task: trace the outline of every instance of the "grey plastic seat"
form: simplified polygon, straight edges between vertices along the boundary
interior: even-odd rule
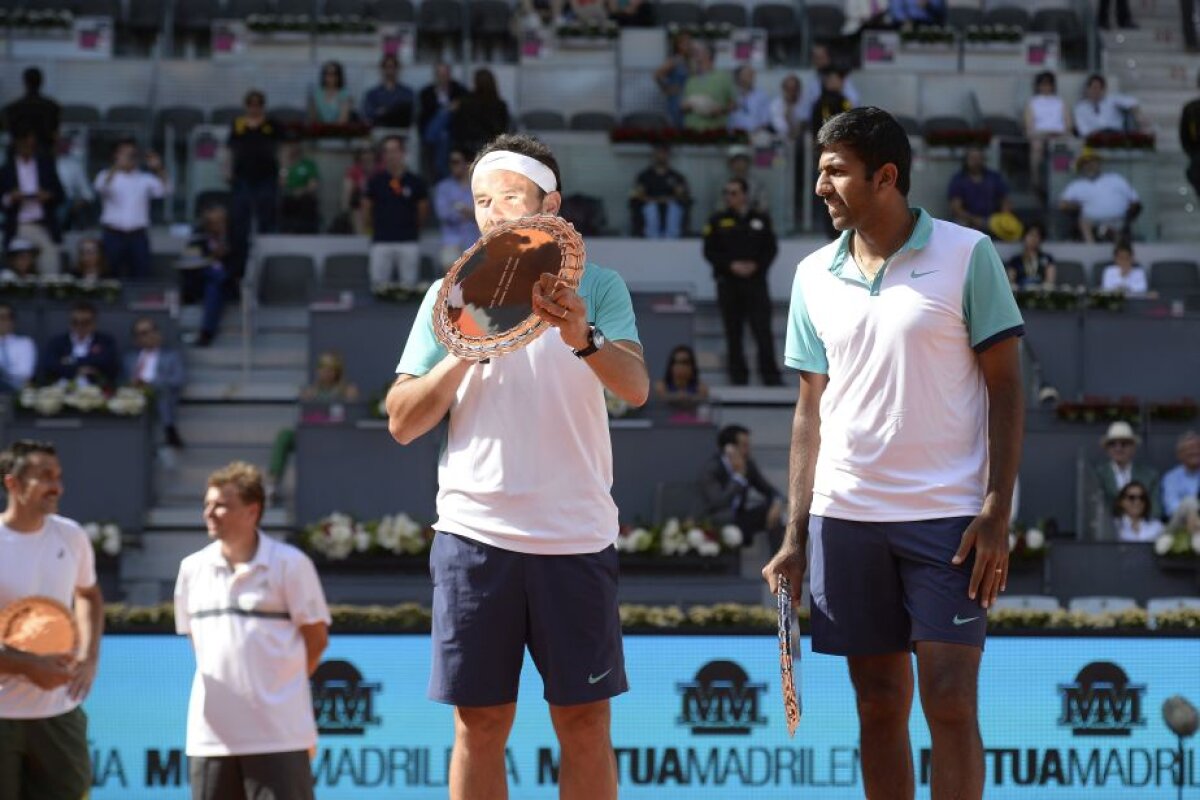
[[[565,130],[567,126],[566,118],[561,112],[550,110],[531,110],[523,113],[520,118],[521,126],[527,130],[538,131],[554,131]]]
[[[331,254],[325,258],[322,269],[320,282],[321,288],[326,290],[367,292],[370,288],[369,265],[369,256],[364,253]]]
[[[1061,605],[1056,597],[1041,595],[1014,595],[1002,594],[996,598],[992,608],[997,610],[1004,609],[1042,611],[1056,611],[1061,610]]]
[[[614,116],[610,113],[598,111],[584,111],[571,115],[569,126],[571,130],[582,131],[609,131],[615,126]]]
[[[298,254],[279,254],[263,257],[258,278],[258,301],[265,306],[297,306],[306,305],[311,299],[313,289],[316,284],[316,268],[311,256]]]
[[[1074,612],[1093,613],[1116,612],[1134,609],[1138,607],[1136,602],[1133,598],[1116,596],[1082,596],[1073,598],[1069,602],[1068,610]]]

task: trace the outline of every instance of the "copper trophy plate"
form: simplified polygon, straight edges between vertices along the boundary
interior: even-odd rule
[[[798,653],[794,654],[793,643],[793,614],[790,581],[782,575],[778,579],[777,597],[778,611],[778,631],[782,697],[784,705],[785,719],[789,735],[793,736],[799,724],[802,710],[800,697],[796,687],[795,672]]]
[[[79,634],[73,614],[65,605],[49,597],[31,596],[14,601],[0,610],[0,640],[5,646],[39,655],[75,654],[79,643]]]
[[[449,270],[440,288],[433,313],[434,332],[439,341],[454,355],[473,360],[481,360],[515,351],[527,345],[543,333],[547,326],[533,311],[532,291],[543,273],[556,274],[559,284],[577,290],[585,262],[585,252],[582,238],[570,223],[557,216],[540,214],[508,221],[490,230],[465,252]]]

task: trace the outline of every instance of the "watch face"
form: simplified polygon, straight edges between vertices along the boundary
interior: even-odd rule
[[[598,329],[593,329],[592,344],[597,349],[604,346],[606,343],[606,339],[603,333]]]

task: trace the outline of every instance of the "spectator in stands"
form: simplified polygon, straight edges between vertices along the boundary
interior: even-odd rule
[[[363,215],[362,199],[365,193],[368,180],[378,167],[375,151],[369,147],[361,147],[355,150],[353,160],[344,173],[342,187],[342,207],[349,220],[351,232],[358,235],[370,235],[369,220]]]
[[[4,211],[4,238],[5,248],[16,237],[32,242],[38,249],[38,272],[43,275],[57,275],[61,267],[58,248],[61,238],[56,211],[64,199],[64,193],[58,177],[54,157],[48,153],[39,153],[35,131],[27,128],[13,131],[13,141],[8,160],[0,169],[0,204]]]
[[[1196,5],[1195,0],[1181,0],[1181,22],[1186,51],[1190,53],[1200,52],[1200,40],[1198,42],[1196,12]]]
[[[1056,282],[1056,266],[1052,256],[1042,249],[1044,234],[1042,224],[1034,223],[1027,227],[1022,237],[1022,250],[1011,257],[1006,264],[1006,268],[1010,283],[1015,288],[1035,288],[1043,286],[1052,287]]]
[[[665,99],[668,118],[672,127],[681,130],[684,126],[684,115],[682,104],[684,90],[691,73],[691,63],[693,47],[692,35],[686,31],[680,31],[672,37],[670,54],[654,73],[655,80]]]
[[[75,261],[73,265],[74,274],[81,282],[90,283],[95,283],[108,277],[109,272],[101,240],[91,236],[86,236],[79,240],[76,247]]]
[[[727,129],[729,114],[735,105],[736,89],[731,74],[726,70],[714,69],[715,54],[712,44],[707,42],[693,43],[692,54],[692,70],[684,87],[680,107],[684,114],[684,128],[691,130]]]
[[[1084,96],[1075,106],[1074,119],[1076,130],[1079,136],[1085,138],[1094,133],[1108,131],[1145,130],[1149,127],[1136,99],[1130,96],[1113,94],[1108,93],[1106,79],[1101,74],[1092,74],[1085,83]],[[1127,115],[1132,116],[1132,126],[1127,120]]]
[[[767,212],[767,194],[765,185],[752,176],[752,167],[751,150],[746,145],[731,145],[727,151],[727,172],[726,181],[736,179],[744,181],[748,188],[748,196],[751,209],[758,212]],[[716,198],[714,207],[718,209],[724,208],[726,201],[723,184],[720,196]]]
[[[330,406],[355,403],[359,401],[359,390],[354,384],[345,379],[343,358],[338,354],[333,352],[324,352],[317,358],[314,380],[300,390],[299,399],[302,404]],[[295,448],[295,427],[290,427],[279,430],[272,446],[266,487],[267,501],[270,505],[277,505],[284,499],[281,487],[285,473]]]
[[[266,97],[260,90],[250,90],[244,97],[244,113],[233,121],[227,143],[231,159],[232,207],[231,252],[228,267],[233,278],[239,281],[244,272],[252,227],[256,224],[258,233],[272,233],[276,230],[279,167],[277,148],[282,132],[281,127],[266,114]]]
[[[37,280],[37,270],[38,248],[30,241],[14,237],[8,244],[4,269],[0,274],[0,280],[16,282]]]
[[[16,392],[27,386],[36,372],[37,362],[37,350],[32,338],[17,334],[16,329],[17,314],[12,305],[7,301],[0,300],[0,392]]]
[[[651,4],[646,0],[606,0],[609,17],[621,27],[648,27],[653,25],[653,10]]]
[[[695,352],[691,346],[678,344],[670,353],[663,378],[655,382],[654,395],[657,402],[669,410],[672,421],[695,421],[699,419],[699,411],[708,401],[709,389],[701,378]]]
[[[111,387],[116,384],[121,370],[121,360],[116,343],[111,335],[97,329],[97,312],[94,305],[86,301],[77,301],[71,308],[69,319],[69,331],[53,336],[47,343],[39,363],[42,381],[48,383],[63,381],[82,381],[103,387]]]
[[[1121,489],[1113,506],[1114,523],[1118,542],[1153,543],[1164,531],[1163,522],[1149,516],[1150,494],[1147,486],[1136,480],[1132,480]]]
[[[509,129],[511,121],[507,103],[500,97],[494,75],[490,69],[482,68],[475,71],[473,90],[460,99],[458,108],[453,114],[451,124],[451,139],[454,146],[468,153],[475,153],[486,143]]]
[[[438,180],[448,174],[448,163],[451,144],[451,121],[460,101],[467,93],[467,88],[452,77],[451,67],[442,61],[434,65],[434,81],[420,90],[418,101],[418,124],[423,148],[431,148],[425,157],[432,161],[432,172]]]
[[[135,349],[125,354],[125,374],[131,385],[152,390],[159,420],[167,445],[175,449],[183,448],[183,443],[176,426],[178,404],[186,378],[183,356],[179,350],[164,346],[162,334],[155,321],[148,316],[136,319],[132,330]]]
[[[735,91],[734,106],[729,115],[728,126],[729,130],[742,130],[750,133],[760,130],[771,128],[771,98],[763,91],[755,87],[756,72],[752,66],[745,64],[735,70]]]
[[[586,23],[599,24],[608,21],[608,8],[606,0],[569,0],[570,16],[575,20]]]
[[[440,224],[442,245],[441,252],[441,265],[446,270],[472,245],[478,240],[480,233],[474,214],[474,203],[470,185],[470,163],[466,153],[456,149],[451,151],[449,162],[450,175],[434,187],[434,208]]]
[[[400,65],[397,56],[389,53],[383,56],[380,64],[381,76],[381,83],[367,91],[362,102],[362,118],[373,127],[406,128],[412,125],[415,94],[411,87],[399,81]]]
[[[1142,266],[1135,261],[1132,244],[1126,240],[1121,240],[1113,248],[1113,264],[1105,267],[1102,273],[1101,291],[1118,292],[1133,296],[1145,296],[1148,292],[1148,284],[1146,272]]]
[[[61,109],[57,102],[42,94],[43,74],[38,67],[28,67],[23,71],[22,76],[25,92],[23,96],[4,107],[4,121],[6,130],[12,135],[19,131],[32,131],[38,146],[48,153],[53,152],[60,125]]]
[[[308,116],[310,122],[325,124],[345,124],[351,121],[354,104],[352,95],[346,85],[344,68],[338,61],[327,61],[320,69],[319,83],[310,89],[308,101]]]
[[[1034,80],[1034,93],[1028,102],[1024,114],[1024,130],[1030,146],[1030,161],[1031,177],[1034,188],[1040,192],[1044,186],[1043,166],[1048,140],[1067,136],[1074,127],[1069,107],[1057,92],[1056,76],[1050,71],[1038,73]]]
[[[725,331],[728,375],[734,385],[747,385],[749,375],[742,344],[743,328],[748,324],[755,339],[759,372],[766,386],[782,386],[782,380],[776,360],[771,325],[771,302],[766,274],[778,252],[778,243],[768,214],[751,209],[746,181],[736,178],[726,182],[724,193],[727,208],[711,216],[704,230],[704,255],[712,267]]]
[[[285,233],[306,234],[315,234],[319,232],[319,215],[318,194],[320,181],[317,164],[305,151],[300,140],[291,139],[284,144],[282,150],[282,169],[280,174],[281,206],[280,230]]]
[[[1133,220],[1140,214],[1142,207],[1138,193],[1124,177],[1114,172],[1102,172],[1100,155],[1086,148],[1077,161],[1076,168],[1080,176],[1067,185],[1060,196],[1059,209],[1077,216],[1077,232],[1084,242],[1092,243],[1096,241],[1129,239]]]
[[[1137,29],[1137,25],[1133,22],[1130,10],[1129,0],[1116,0],[1116,18],[1117,26],[1122,29]],[[1113,4],[1113,0],[1098,0],[1097,21],[1097,26],[1104,30],[1110,29],[1110,22],[1111,16],[1110,9]]]
[[[147,152],[144,168],[139,167],[137,143],[131,139],[123,139],[114,146],[112,166],[97,175],[94,186],[102,201],[101,223],[103,245],[107,262],[114,273],[124,278],[143,279],[149,276],[151,265],[151,251],[148,233],[151,201],[165,196],[169,191],[165,169],[161,158],[153,151]]]
[[[1011,213],[1008,184],[998,172],[986,167],[983,149],[976,147],[971,147],[966,150],[962,168],[951,178],[948,188],[948,196],[951,219],[958,224],[991,234],[990,220],[993,214],[1001,212]]]
[[[1129,423],[1124,421],[1110,423],[1102,442],[1107,457],[1095,465],[1095,477],[1106,508],[1115,508],[1121,491],[1134,480],[1149,489],[1151,517],[1161,518],[1161,509],[1158,502],[1160,496],[1158,472],[1152,467],[1134,462],[1140,440]]]
[[[1181,113],[1179,135],[1182,150],[1189,159],[1186,176],[1197,196],[1200,196],[1200,96],[1185,105]],[[1200,89],[1200,70],[1197,74],[1197,85]]]
[[[1187,431],[1177,439],[1176,454],[1178,464],[1163,475],[1161,482],[1161,504],[1164,515],[1169,518],[1175,516],[1185,502],[1190,501],[1194,504],[1200,497],[1200,435],[1193,431]]]
[[[776,135],[789,142],[797,142],[804,131],[808,121],[803,100],[801,80],[794,74],[788,74],[781,80],[780,95],[771,100],[769,111],[772,130]]]
[[[803,106],[802,115],[806,125],[813,119],[813,107],[823,90],[822,70],[832,67],[840,68],[842,76],[840,92],[849,101],[851,108],[861,105],[859,92],[844,65],[835,64],[828,45],[821,43],[813,43],[809,59],[813,71],[806,76],[801,94]]]
[[[652,152],[652,164],[637,175],[631,195],[631,203],[636,214],[640,213],[645,239],[678,239],[682,234],[686,211],[691,202],[690,189],[686,178],[670,166],[670,145],[660,143],[655,145]]]
[[[727,425],[719,431],[717,440],[718,450],[706,464],[701,473],[700,482],[704,505],[704,514],[718,525],[734,524],[741,530],[744,543],[760,532],[766,532],[772,553],[782,544],[784,497],[763,475],[752,456],[749,430],[741,425]]]
[[[849,110],[855,106],[845,92],[846,73],[837,67],[827,66],[820,69],[818,75],[820,85],[811,107],[811,115],[809,121],[810,131],[814,137],[827,120],[835,116]]]
[[[423,179],[406,169],[407,150],[405,140],[396,134],[385,138],[381,145],[384,169],[371,176],[363,199],[364,213],[373,225],[369,268],[372,285],[391,283],[397,270],[402,287],[416,289],[420,266],[419,233],[427,221],[429,210],[428,193]]]
[[[941,25],[945,22],[946,10],[946,0],[889,0],[888,7],[888,14],[893,24],[903,28],[926,25]]]
[[[233,254],[229,230],[228,212],[223,205],[213,204],[201,210],[199,226],[190,240],[180,262],[183,301],[187,303],[202,302],[203,310],[200,330],[188,340],[190,344],[200,347],[209,347],[216,337],[223,312],[230,278],[229,260]]]
[[[58,223],[61,231],[87,227],[87,222],[96,197],[91,182],[87,176],[82,158],[75,154],[72,140],[65,136],[59,138],[57,145],[56,170],[64,192],[64,202],[58,207]]]

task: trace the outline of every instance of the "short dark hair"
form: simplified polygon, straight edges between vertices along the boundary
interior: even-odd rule
[[[878,169],[889,163],[894,164],[898,171],[896,189],[907,198],[911,181],[912,150],[908,137],[903,128],[891,114],[877,107],[867,106],[852,109],[834,116],[823,125],[817,135],[817,146],[824,148],[836,145],[843,145],[855,153],[866,165],[868,178],[872,177]]]
[[[524,155],[540,162],[549,168],[555,177],[556,185],[556,191],[563,192],[562,179],[558,163],[550,148],[539,140],[527,134],[519,133],[505,133],[498,136],[483,146],[476,155],[471,165],[471,175],[482,157],[494,151],[509,151]],[[543,197],[547,193],[539,187]]]
[[[1094,82],[1099,82],[1102,88],[1107,88],[1107,83],[1106,79],[1101,73],[1092,73],[1087,79],[1085,83],[1085,87],[1089,86]]]
[[[1050,71],[1043,71],[1036,74],[1033,83],[1035,89],[1044,82],[1049,82],[1056,91],[1057,89],[1057,82],[1056,75]]]
[[[744,194],[749,194],[749,185],[746,179],[739,177],[731,177],[726,179],[725,185],[734,184],[740,188]]]
[[[115,141],[112,147],[111,153],[114,157],[118,151],[123,147],[128,146],[132,147],[136,149],[138,145],[136,139],[132,137],[122,137]]]
[[[22,74],[23,82],[26,89],[33,93],[37,93],[41,88],[43,84],[43,74],[38,67],[32,66],[26,68]]]
[[[10,301],[6,300],[0,299],[0,309],[8,310],[11,318],[15,321],[17,318],[17,311]]]
[[[243,98],[243,105],[249,105],[252,100],[257,100],[259,104],[266,106],[266,96],[263,91],[256,89],[251,89],[246,92]]]
[[[381,154],[385,146],[390,141],[394,141],[398,143],[402,149],[407,149],[407,141],[405,137],[399,134],[389,134],[382,138],[379,143],[379,151]]]
[[[1036,230],[1044,240],[1046,235],[1045,226],[1041,221],[1034,221],[1027,225],[1025,231],[1025,235]]]
[[[22,439],[14,442],[0,453],[0,480],[10,475],[19,479],[29,465],[31,456],[39,454],[57,456],[56,448],[52,443],[45,441]]]
[[[393,53],[387,53],[381,58],[380,67],[385,67],[390,64],[399,68],[400,64],[397,56]]]
[[[730,444],[736,444],[738,438],[744,434],[749,436],[750,430],[744,426],[736,424],[729,424],[720,429],[717,438],[717,444],[721,449]]]
[[[78,300],[71,305],[71,312],[85,312],[90,314],[94,317],[98,316],[97,308],[94,304],[86,300]]]
[[[1114,255],[1120,252],[1127,252],[1132,255],[1134,251],[1132,243],[1128,238],[1122,238],[1115,242],[1113,250]]]

